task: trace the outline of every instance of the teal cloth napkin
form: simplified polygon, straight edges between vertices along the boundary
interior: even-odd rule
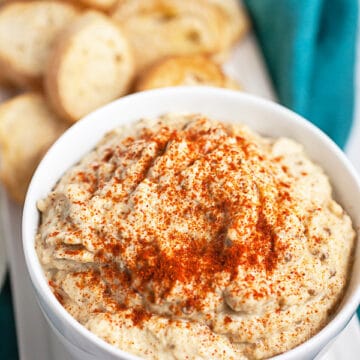
[[[356,48],[358,13],[358,0],[243,0],[252,18],[254,27],[279,99],[281,103],[299,113],[319,127],[333,139],[340,147],[344,147],[350,132],[354,113]],[[360,306],[357,312],[360,319]]]
[[[358,4],[357,0],[244,0],[249,11],[276,90],[281,103],[299,113],[322,129],[342,148],[345,144],[352,124],[354,105],[354,66],[355,62]]]

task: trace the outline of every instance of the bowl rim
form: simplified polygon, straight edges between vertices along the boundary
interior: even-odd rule
[[[185,86],[183,87],[173,87],[150,90],[125,96],[106,105],[89,114],[69,128],[50,148],[43,158],[35,172],[28,189],[23,210],[22,225],[22,238],[27,270],[36,293],[41,302],[45,302],[48,308],[56,317],[62,319],[65,324],[82,337],[92,342],[106,352],[120,359],[125,357],[130,360],[142,359],[136,356],[115,347],[88,330],[66,311],[64,307],[59,303],[49,286],[37,255],[34,244],[35,240],[35,234],[29,232],[36,216],[36,200],[33,195],[35,184],[41,181],[41,177],[50,154],[64,143],[69,135],[74,132],[78,132],[82,127],[88,127],[90,122],[106,113],[110,108],[117,107],[121,104],[126,107],[126,102],[131,105],[134,101],[140,103],[146,97],[179,96],[192,96],[203,95],[220,99],[224,96],[231,98],[235,101],[247,102],[260,107],[265,111],[277,112],[285,117],[297,127],[304,127],[316,137],[320,138],[323,145],[328,151],[332,152],[345,167],[350,177],[356,182],[359,193],[360,191],[360,181],[356,171],[343,152],[329,137],[313,124],[301,116],[279,104],[254,95],[231,90],[208,87]],[[271,358],[277,360],[294,359],[307,354],[314,350],[319,343],[326,343],[336,336],[347,324],[355,312],[360,300],[360,282],[353,293],[342,307],[324,328],[309,339],[292,349]],[[357,246],[359,246],[359,230],[357,230]]]

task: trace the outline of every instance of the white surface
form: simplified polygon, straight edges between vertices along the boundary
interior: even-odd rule
[[[0,223],[0,293],[5,280],[5,279],[7,264],[7,258],[5,242],[3,225],[4,224]],[[8,94],[0,89],[0,102],[8,97],[9,94]],[[0,201],[1,203],[1,198]]]
[[[356,87],[355,110],[354,121],[350,137],[345,150],[349,158],[359,173],[360,173],[360,26],[358,26],[358,35],[357,50],[356,73]],[[360,19],[360,13],[359,16]]]
[[[20,356],[21,360],[64,360],[69,359],[62,347],[51,333],[37,305],[33,294],[25,267],[21,244],[20,231],[20,223],[21,213],[20,209],[9,201],[3,193],[1,206],[6,208],[1,212],[7,216],[3,219],[6,232],[6,238],[12,281]],[[249,37],[235,52],[235,56],[231,62],[242,65],[237,67],[236,77],[241,80],[245,88],[250,91],[266,97],[272,97],[271,88],[265,74],[264,68],[253,41]],[[359,358],[360,350],[360,333],[357,320],[353,319],[343,333],[333,344],[327,353],[322,359],[327,360],[343,359],[354,360]],[[228,71],[232,73],[236,67],[229,65]],[[360,135],[355,142],[360,142]],[[359,159],[359,152],[357,158]]]
[[[2,224],[0,224],[0,293],[5,280],[5,279],[7,263],[6,259],[7,259],[6,255],[5,240],[1,234],[3,234]]]

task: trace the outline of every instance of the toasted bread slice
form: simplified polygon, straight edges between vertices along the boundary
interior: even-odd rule
[[[63,131],[67,128],[68,124],[59,119],[48,106],[43,96],[39,93],[31,92],[16,97],[1,104],[0,107],[0,153],[1,157],[0,168],[0,176],[2,181],[13,198],[19,202],[23,202],[28,185],[32,175],[41,158],[50,145],[58,138]]]
[[[196,56],[186,56],[170,57],[160,61],[149,68],[139,77],[136,83],[136,91],[141,91],[161,87],[185,85],[205,85],[210,86],[235,88],[235,81],[227,77],[223,72],[220,66],[204,56],[198,55]]]
[[[112,17],[121,25],[130,42],[133,47],[136,61],[137,69],[142,70],[150,64],[167,56],[197,54],[210,54],[218,51],[222,48],[221,43],[221,26],[224,19],[218,9],[206,0],[134,0],[120,0],[112,13]]]
[[[0,7],[0,65],[6,70],[7,78],[17,85],[23,87],[38,87],[41,83],[41,79],[50,50],[54,44],[56,38],[66,25],[75,18],[77,14],[77,10],[75,6],[69,3],[52,1],[32,1],[30,2],[10,2]]]
[[[95,109],[127,93],[134,74],[134,67],[132,54],[126,38],[117,25],[104,15],[94,11],[83,14],[63,33],[50,57],[45,78],[45,87],[48,97],[59,115],[74,122]]]
[[[80,2],[86,6],[94,8],[99,10],[103,10],[104,11],[109,10],[113,7],[114,7],[117,2],[117,0],[80,0]]]
[[[248,31],[250,27],[250,22],[248,17],[245,11],[238,0],[206,0],[217,8],[221,15],[223,19],[222,34],[222,51],[228,50],[233,44],[244,36]]]

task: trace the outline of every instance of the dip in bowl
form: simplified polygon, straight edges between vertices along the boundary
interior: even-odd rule
[[[152,91],[127,97],[97,111],[75,125],[54,145],[38,168],[30,187],[24,209],[24,246],[29,271],[43,311],[68,348],[74,358],[135,358],[125,350],[150,358],[194,358],[245,359],[264,358],[283,352],[279,359],[311,359],[343,328],[355,310],[359,300],[359,281],[353,269],[346,294],[342,297],[351,263],[354,232],[358,225],[359,184],[353,171],[340,150],[323,134],[309,123],[282,107],[251,96],[229,91],[206,88],[179,88]],[[127,210],[118,198],[117,202],[96,207],[112,209],[120,202],[127,221],[120,223],[118,232],[108,230],[98,249],[90,240],[91,227],[100,237],[104,232],[92,224],[102,214],[86,217],[85,212],[95,212],[87,198],[74,198],[69,204],[65,193],[79,194],[79,182],[91,187],[88,169],[104,158],[107,165],[112,156],[106,153],[111,147],[106,143],[95,162],[84,160],[85,170],[77,168],[56,185],[65,172],[92,150],[105,133],[123,124],[128,124],[142,118],[155,118],[167,113],[202,114],[175,118],[177,124],[185,121],[174,134],[170,125],[167,136],[178,147],[195,146],[207,161],[193,158],[192,171],[198,166],[197,173],[187,176],[174,168],[168,158],[165,167],[182,176],[171,191],[173,199],[187,203],[188,213],[181,205],[170,219],[159,216],[175,210],[174,204],[161,203],[161,199],[169,197],[169,188],[175,176],[156,178],[156,164],[162,161],[151,157],[146,173],[127,173],[126,177],[141,176],[140,186],[149,189],[153,178],[154,191],[138,193],[134,198],[128,191],[129,200],[138,205]],[[66,242],[58,238],[63,231],[52,224],[53,220],[81,227],[81,218],[86,228],[80,237],[85,240],[79,243],[68,235]],[[335,198],[351,217],[353,225],[340,207],[330,199],[330,189],[326,177],[318,167],[307,160],[300,147],[290,140],[265,140],[287,137],[301,144],[312,161],[321,167],[330,178]],[[144,135],[123,136],[128,148],[134,145],[133,139],[158,146],[162,142],[147,131]],[[39,219],[36,203],[44,214],[37,242],[37,249],[48,278],[44,274],[35,251],[34,237],[38,231]],[[122,240],[138,238],[128,247],[108,246],[116,232]],[[178,243],[180,232],[199,248],[200,252]],[[264,137],[234,126],[232,130],[214,120],[232,124],[244,124]],[[152,220],[139,225],[138,210],[140,204]],[[225,179],[212,188],[204,173]],[[86,329],[67,313],[60,303],[88,328],[109,342],[105,342]],[[323,200],[316,201],[317,196],[326,198],[328,213],[318,216]],[[168,261],[170,252],[183,262],[158,261],[165,251]],[[150,212],[157,207],[145,202],[155,193],[160,211]],[[191,232],[195,226],[205,229],[208,223],[214,227],[203,234]],[[102,300],[105,295],[121,305],[117,310]],[[123,187],[124,174],[117,174],[115,188]],[[147,128],[157,134],[165,129],[155,123]],[[124,299],[125,282],[135,295]],[[156,252],[152,244],[167,233]],[[200,191],[212,195],[205,205]],[[102,218],[103,226],[114,226],[114,222]],[[163,225],[167,230],[177,223],[171,232],[158,232]],[[305,198],[312,206],[297,206]],[[114,274],[108,272],[112,266],[121,271]],[[78,257],[80,268],[71,267]],[[112,282],[102,276],[106,274],[116,279]],[[96,286],[104,279],[103,290]],[[218,138],[210,142],[206,134]],[[159,155],[167,154],[166,149],[160,149]],[[248,194],[237,201],[237,194]],[[187,264],[193,267],[190,274],[186,269]],[[210,238],[209,242],[200,241],[201,237]],[[291,183],[294,178],[303,179],[297,183]],[[128,313],[129,301],[134,312]],[[184,252],[193,256],[180,258]],[[198,256],[198,269],[193,263]],[[95,293],[99,300],[90,300]],[[118,294],[113,288],[119,283]],[[128,232],[137,229],[137,235]],[[228,268],[231,263],[237,271]],[[156,235],[151,235],[151,225]]]

